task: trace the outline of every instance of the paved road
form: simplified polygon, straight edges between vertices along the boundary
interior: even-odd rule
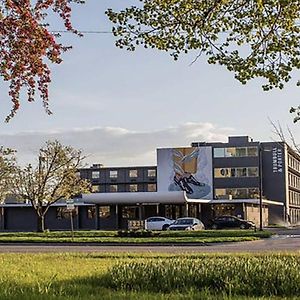
[[[135,253],[139,252],[148,253],[194,253],[207,252],[211,253],[216,252],[228,253],[233,252],[248,252],[252,253],[257,252],[279,252],[300,251],[300,235],[289,236],[285,235],[281,235],[274,238],[249,242],[215,244],[206,246],[120,246],[82,245],[56,245],[47,244],[49,245],[19,244],[4,244],[0,245],[0,253],[32,253],[67,252],[87,252],[85,253],[95,252],[108,253],[106,252],[125,253]]]
[[[50,244],[27,244],[21,243],[17,244],[0,244],[0,253],[39,253],[62,252],[84,252],[89,253],[93,252],[108,253],[136,253],[140,252],[147,253],[203,253],[207,252],[210,253],[219,252],[223,253],[238,252],[247,252],[251,253],[260,252],[291,252],[300,251],[300,227],[296,228],[288,229],[271,229],[277,235],[269,239],[248,242],[213,244],[205,246],[181,246],[177,245],[163,246],[144,246],[140,245],[130,246],[116,246],[94,245],[72,245]]]

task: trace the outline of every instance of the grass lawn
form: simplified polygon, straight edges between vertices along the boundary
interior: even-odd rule
[[[60,300],[75,299],[190,299],[261,299],[298,299],[295,297],[285,298],[264,296],[259,298],[253,298],[236,294],[234,290],[230,293],[214,292],[214,286],[217,282],[210,282],[210,289],[202,288],[198,285],[196,290],[188,287],[184,292],[176,289],[166,293],[154,292],[147,288],[147,280],[152,276],[147,274],[143,279],[145,286],[137,289],[132,281],[132,292],[129,285],[126,289],[114,288],[113,285],[123,280],[126,273],[126,267],[132,267],[132,264],[149,264],[153,266],[153,262],[158,265],[166,263],[182,261],[185,265],[184,260],[197,263],[206,261],[208,266],[214,260],[213,269],[219,260],[228,261],[227,268],[230,262],[234,260],[247,262],[249,268],[252,258],[264,260],[264,257],[249,255],[213,255],[209,254],[193,255],[143,255],[85,254],[70,254],[0,254],[1,275],[0,280],[0,299],[32,300],[41,299],[56,299]],[[287,262],[296,263],[295,268],[299,267],[300,256],[282,255],[276,255],[275,258]],[[169,277],[161,279],[168,285],[173,284]],[[132,269],[124,279],[132,280]],[[119,264],[120,270],[119,274],[115,273],[115,264]],[[264,281],[264,272],[255,276]],[[107,282],[111,275],[115,280]],[[187,277],[187,282],[193,282]],[[140,275],[141,269],[136,273]],[[205,279],[209,273],[204,275]],[[270,254],[269,259],[273,260]]]
[[[180,243],[198,243],[200,244],[224,242],[232,242],[256,240],[262,238],[268,238],[273,234],[267,231],[259,232],[260,231],[255,232],[251,230],[206,230],[204,231],[168,231],[158,232],[154,234],[156,236],[148,237],[119,237],[116,231],[78,231],[74,232],[74,238],[71,237],[71,232],[61,231],[40,233],[32,232],[4,232],[0,233],[0,243],[18,242],[37,243],[105,243],[133,243],[140,244],[149,243],[153,244],[158,243],[169,243],[173,244]]]

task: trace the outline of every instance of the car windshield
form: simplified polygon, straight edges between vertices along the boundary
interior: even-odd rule
[[[188,225],[193,224],[193,219],[182,219],[175,221],[175,223],[173,224],[178,225]]]

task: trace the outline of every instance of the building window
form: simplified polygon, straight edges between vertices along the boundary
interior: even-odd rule
[[[254,199],[258,199],[259,197],[259,189],[257,188],[228,188],[226,189],[215,189],[215,198],[218,199],[230,199],[228,198],[232,197],[232,199],[249,199],[247,198]]]
[[[98,193],[100,190],[100,186],[98,185],[92,185],[92,193]]]
[[[102,218],[109,218],[111,216],[110,207],[111,206],[100,206],[99,209],[99,217]]]
[[[92,179],[99,179],[100,177],[100,171],[92,171]]]
[[[136,184],[130,184],[129,187],[129,191],[132,192],[137,192],[138,190],[138,185]]]
[[[147,173],[148,175],[148,177],[156,177],[156,170],[154,169],[148,169]]]
[[[214,174],[215,178],[231,177],[230,170],[229,168],[215,168],[214,170]]]
[[[222,199],[226,194],[226,189],[215,189],[215,195],[216,199]]]
[[[240,199],[244,199],[248,198],[248,189],[246,188],[238,188],[237,190],[236,188],[235,194],[235,198]]]
[[[110,178],[117,178],[118,176],[118,171],[116,170],[113,170],[109,171],[109,174]]]
[[[235,157],[236,155],[236,148],[225,148],[225,157]]]
[[[237,168],[236,171],[236,177],[247,177],[247,168]]]
[[[214,157],[218,158],[225,157],[225,149],[223,148],[214,148]]]
[[[118,192],[118,185],[110,185],[109,187],[109,191],[112,192]]]
[[[248,177],[258,177],[259,175],[258,168],[256,167],[251,167],[247,168],[248,170]]]
[[[215,168],[214,171],[214,177],[217,178],[240,177],[258,177],[258,168],[256,167],[247,167],[249,168],[243,167],[245,168]]]
[[[90,206],[92,207],[88,207],[87,210],[87,218],[90,219],[94,219],[96,215],[96,210],[95,206]]]
[[[247,150],[247,156],[258,156],[258,148],[256,147],[248,147]]]
[[[239,157],[243,157],[247,156],[247,149],[246,147],[242,147],[240,148],[236,148],[236,156]]]
[[[130,170],[129,173],[129,177],[132,178],[137,178],[138,176],[138,170],[134,169],[136,170]]]
[[[241,157],[254,156],[258,156],[258,148],[256,147],[229,147],[225,148],[214,148],[214,156],[215,158],[230,157]]]
[[[72,217],[76,216],[78,213],[76,206],[73,210],[67,209],[67,207],[58,207],[56,211],[56,218],[59,219],[70,219],[70,218],[72,214]]]
[[[259,188],[249,188],[248,191],[248,198],[254,199],[258,199],[260,197],[259,192]]]
[[[234,215],[235,210],[235,206],[231,204],[214,204],[216,205],[212,205],[212,209],[214,212],[216,217],[219,216],[223,216]]]
[[[147,187],[147,191],[150,192],[156,192],[157,186],[156,188],[156,184],[148,184]]]
[[[138,219],[138,207],[136,206],[124,206],[122,209],[122,218],[129,219]]]

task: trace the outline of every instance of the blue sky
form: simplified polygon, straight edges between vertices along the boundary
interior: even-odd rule
[[[288,112],[291,105],[298,105],[300,89],[290,84],[282,91],[262,92],[260,80],[256,80],[243,86],[233,78],[233,74],[218,66],[210,66],[205,63],[205,59],[200,59],[190,67],[196,53],[181,57],[179,61],[174,62],[168,54],[150,50],[139,49],[133,53],[118,49],[114,45],[114,37],[109,34],[88,34],[81,38],[64,33],[63,40],[67,43],[72,44],[74,48],[64,56],[64,62],[59,66],[53,66],[52,73],[53,80],[50,89],[50,106],[54,114],[50,116],[46,115],[39,100],[32,104],[22,102],[21,108],[16,117],[8,124],[0,123],[0,136],[4,144],[18,149],[21,160],[30,160],[34,152],[45,139],[59,137],[62,141],[83,149],[87,154],[91,154],[89,162],[101,162],[107,165],[155,164],[155,155],[153,150],[157,147],[188,145],[191,140],[225,140],[227,135],[249,135],[257,140],[268,140],[274,136],[268,118],[280,122],[284,126],[290,126],[298,140],[300,139],[299,125],[292,124],[292,117]],[[75,27],[82,30],[111,30],[111,25],[104,14],[105,9],[109,7],[117,9],[137,1],[105,0],[88,0],[86,4],[75,8],[73,18]],[[9,99],[2,88],[1,96],[2,106],[0,116],[3,120],[10,107]],[[63,29],[61,23],[55,21],[52,28],[56,30]],[[132,148],[136,160],[130,159]]]

